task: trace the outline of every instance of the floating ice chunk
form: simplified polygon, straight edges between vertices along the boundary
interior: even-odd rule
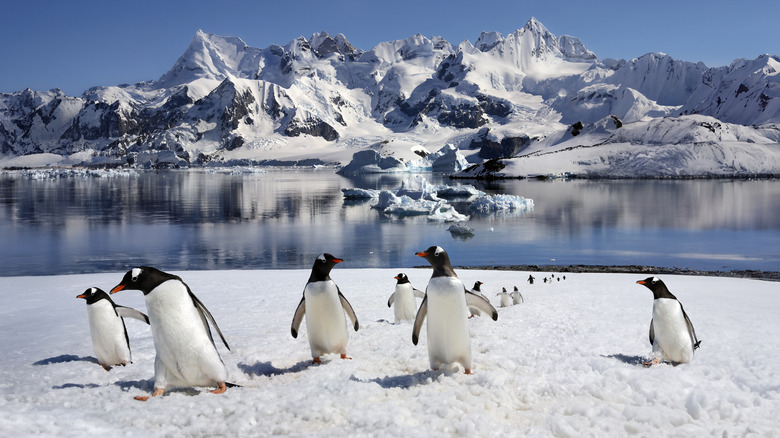
[[[462,223],[457,223],[451,225],[447,230],[454,236],[470,237],[475,235],[474,229]]]
[[[24,170],[20,173],[23,177],[34,180],[41,180],[67,178],[102,178],[125,177],[137,177],[138,173],[134,170],[122,169],[78,169],[58,168],[56,169],[38,169]]]
[[[403,181],[401,186],[397,191],[395,196],[408,196],[413,199],[419,200],[423,199],[435,201],[439,199],[437,196],[437,187],[431,184],[421,175],[414,175],[410,178],[408,178]]]
[[[513,195],[500,194],[495,196],[487,195],[481,196],[469,206],[470,210],[486,214],[496,212],[501,212],[524,213],[533,210],[534,203],[532,199]]]
[[[442,200],[435,201],[424,199],[413,199],[406,195],[399,196],[387,190],[384,190],[379,193],[378,202],[371,207],[380,210],[385,214],[400,216],[420,216],[425,215],[431,221],[451,222],[464,221],[468,220],[469,216],[458,213],[453,206]]]
[[[345,199],[354,200],[364,200],[368,199],[379,198],[380,190],[365,189],[355,188],[342,188],[341,190]]]
[[[444,198],[466,197],[479,196],[485,195],[485,193],[477,189],[473,186],[469,185],[455,186],[440,185],[436,186],[437,196]]]

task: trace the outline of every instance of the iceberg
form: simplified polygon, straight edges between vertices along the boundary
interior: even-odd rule
[[[383,156],[378,152],[374,150],[363,150],[353,154],[352,160],[345,166],[336,173],[344,175],[353,175],[371,173],[381,173],[404,172],[408,171],[407,165],[402,161],[396,158],[388,156]]]
[[[350,200],[367,200],[379,197],[380,190],[365,189],[355,188],[342,188],[341,190],[345,199]]]

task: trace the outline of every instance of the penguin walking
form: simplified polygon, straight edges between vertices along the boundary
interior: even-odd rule
[[[226,348],[230,349],[219,327],[211,314],[180,277],[149,267],[143,266],[128,271],[119,284],[111,290],[112,294],[124,290],[139,290],[143,292],[147,309],[156,352],[154,390],[152,396],[162,395],[167,387],[211,386],[216,385],[217,389],[211,392],[216,394],[223,393],[226,389],[227,371],[214,343],[207,319],[219,335]],[[149,396],[139,396],[135,399],[145,401]]]
[[[472,358],[466,314],[467,306],[473,306],[490,315],[493,320],[498,320],[498,312],[487,300],[466,290],[463,284],[452,268],[448,255],[445,250],[437,246],[431,246],[426,250],[415,254],[424,258],[433,266],[433,274],[427,286],[425,296],[418,310],[413,327],[412,342],[417,345],[422,325],[427,316],[427,340],[430,365],[433,370],[437,370],[443,365],[458,363],[463,366],[466,374],[472,374]]]
[[[90,287],[75,298],[86,299],[88,319],[93,347],[99,363],[108,372],[114,366],[120,365],[124,366],[132,361],[128,335],[124,321],[125,317],[137,319],[149,324],[148,316],[132,308],[121,306],[114,303],[106,292],[96,287]]]
[[[420,298],[424,298],[424,293],[413,287],[405,273],[399,273],[395,278],[397,282],[394,293],[390,297],[387,303],[388,307],[393,307],[395,320],[396,325],[402,321],[413,321],[416,315],[417,307],[415,297]]]
[[[513,305],[520,304],[524,302],[524,299],[517,286],[514,286],[514,290],[510,294],[512,299]]]
[[[311,274],[303,292],[303,296],[296,309],[292,320],[291,331],[293,337],[297,338],[299,328],[305,314],[307,335],[313,359],[311,363],[321,363],[320,357],[325,354],[338,353],[342,359],[350,359],[347,355],[348,332],[346,324],[345,311],[353,324],[354,330],[358,332],[359,326],[358,320],[353,309],[336,284],[330,277],[330,272],[335,265],[343,260],[325,252],[317,257],[312,268]]]
[[[481,289],[481,285],[485,283],[477,280],[471,290],[471,294],[472,293],[481,297],[484,299],[489,301],[487,297],[482,293]],[[475,316],[479,316],[483,315],[479,308],[472,306],[467,306],[470,313],[470,318]]]
[[[500,307],[506,307],[510,306],[511,298],[505,287],[503,287],[501,293],[495,294],[500,297]]]
[[[653,292],[654,298],[652,316],[649,331],[649,340],[653,349],[654,359],[650,364],[656,364],[663,359],[678,364],[691,362],[694,355],[694,350],[699,348],[701,342],[697,338],[694,328],[682,305],[661,280],[656,277],[650,277],[644,280],[637,281],[637,283],[645,286]]]

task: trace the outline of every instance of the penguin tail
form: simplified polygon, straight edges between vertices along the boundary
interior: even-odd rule
[[[228,388],[238,387],[242,387],[243,386],[233,383],[229,382],[225,382],[225,386]]]

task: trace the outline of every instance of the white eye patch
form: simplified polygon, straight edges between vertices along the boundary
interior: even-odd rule
[[[321,262],[325,262],[326,260],[325,254],[324,253],[319,256],[318,256],[316,260]]]
[[[89,290],[89,294],[92,295],[93,295],[97,292],[97,288],[93,287],[92,286]]]
[[[442,248],[437,246],[434,254],[435,256],[439,256],[445,250]]]
[[[142,269],[140,268],[135,268],[131,270],[132,274],[132,281],[137,281],[137,280],[140,275],[142,271]]]
[[[653,282],[651,283],[656,283],[661,280],[657,277],[653,277],[651,281]]]

